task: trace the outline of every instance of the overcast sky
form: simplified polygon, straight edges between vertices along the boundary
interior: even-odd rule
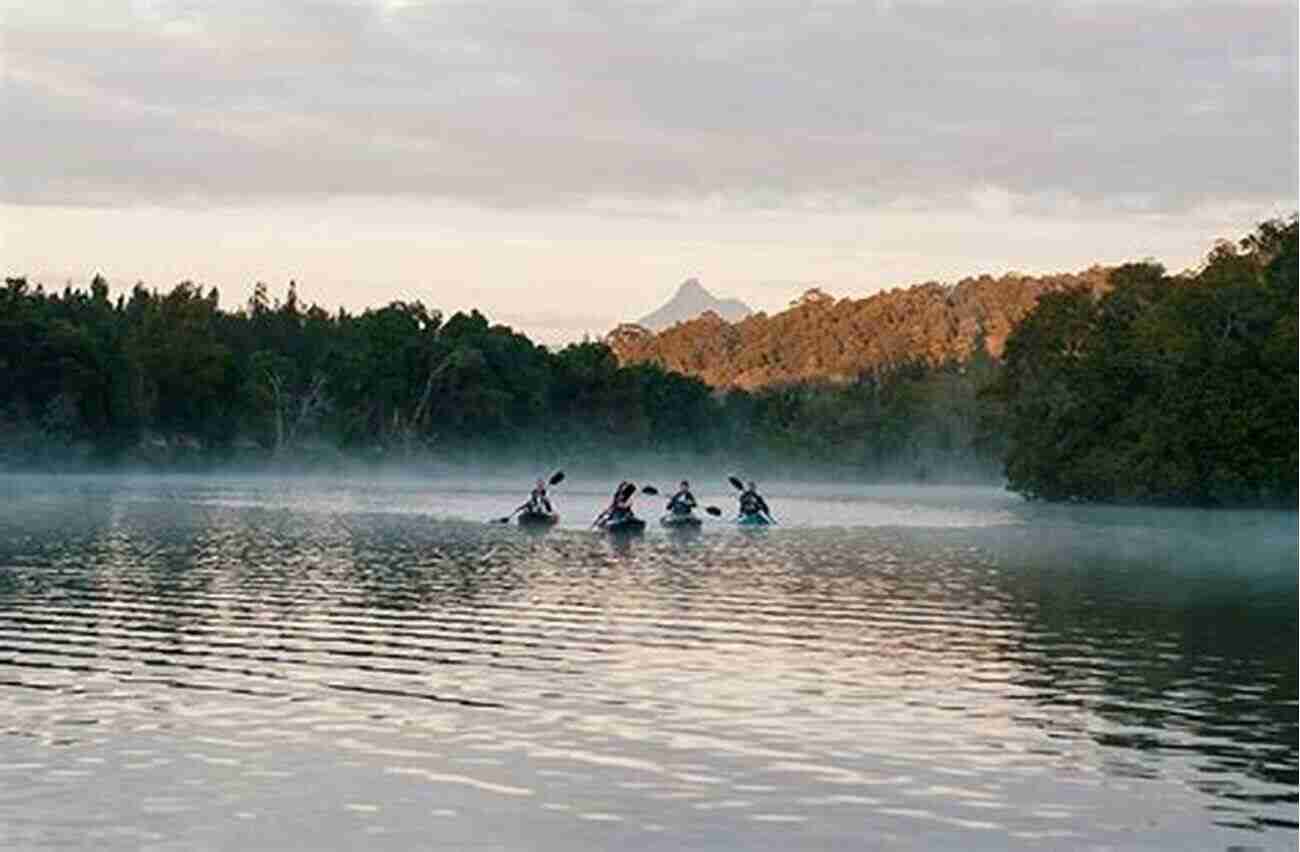
[[[183,278],[218,286],[228,307],[244,301],[259,278],[277,292],[292,277],[310,302],[355,308],[417,298],[445,310],[475,306],[548,342],[599,332],[652,310],[686,277],[770,311],[816,283],[838,296],[981,273],[1061,271],[1151,256],[1178,270],[1196,262],[1218,237],[1237,237],[1262,217],[1289,213],[1297,206],[1297,4],[1283,2],[784,2],[424,2],[420,0],[144,0],[91,3],[1,0],[4,129],[0,134],[0,255],[5,271],[57,284],[101,271],[117,283],[170,287]]]

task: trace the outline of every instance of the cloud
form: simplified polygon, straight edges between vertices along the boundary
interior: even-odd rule
[[[761,209],[879,209],[892,204],[1049,209],[1056,198],[1089,208],[1175,212],[1206,205],[1293,198],[1296,185],[1296,8],[1294,3],[1000,2],[983,3],[709,2],[603,4],[507,2],[212,2],[139,0],[74,12],[23,3],[4,10],[4,201],[17,204],[103,205],[268,203],[338,196],[407,196],[498,208],[637,209],[684,216],[697,206]]]

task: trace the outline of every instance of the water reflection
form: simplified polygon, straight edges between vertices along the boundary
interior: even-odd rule
[[[1128,542],[1124,558],[1099,548],[1094,532],[1085,542],[1068,541],[1069,532],[1057,532],[1056,543],[1077,557],[1070,562],[1044,560],[1034,547],[1026,556],[1005,560],[1018,616],[1027,627],[1016,656],[1039,673],[1026,683],[1038,691],[1033,700],[1039,708],[1071,708],[1071,718],[1101,746],[1129,754],[1108,757],[1108,772],[1146,779],[1176,772],[1198,789],[1224,800],[1215,805],[1216,821],[1226,826],[1295,828],[1294,808],[1261,811],[1252,805],[1294,805],[1297,771],[1295,574],[1285,545],[1271,554],[1252,537],[1189,549],[1186,541]],[[1041,724],[1058,713],[1032,717]]]
[[[1124,516],[1048,509],[1009,525],[748,530],[713,528],[695,536],[610,537],[573,528],[532,536],[510,527],[375,512],[332,491],[293,510],[259,500],[192,499],[185,489],[117,491],[109,484],[7,503],[0,520],[0,721],[9,743],[0,770],[0,796],[0,823],[36,825],[17,845],[41,846],[92,835],[111,847],[163,842],[208,846],[234,822],[295,813],[311,795],[328,814],[314,826],[290,819],[255,845],[410,846],[431,818],[468,824],[446,835],[447,846],[489,840],[511,848],[723,845],[765,848],[856,843],[865,835],[899,848],[1124,844],[1139,830],[1147,845],[1170,848],[1294,840],[1297,772],[1295,533],[1251,522],[1188,522],[1177,512],[1137,526]],[[65,816],[92,791],[103,807],[78,823]]]

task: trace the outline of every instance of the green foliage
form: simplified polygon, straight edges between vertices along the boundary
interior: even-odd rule
[[[25,424],[28,433],[63,446],[83,442],[102,458],[166,462],[214,458],[253,447],[268,455],[302,454],[312,447],[370,452],[454,456],[468,449],[590,459],[606,452],[721,454],[746,460],[827,465],[854,472],[926,475],[936,452],[950,461],[970,452],[976,414],[976,379],[958,364],[933,369],[917,363],[874,373],[846,385],[802,385],[720,394],[701,381],[648,363],[621,368],[607,345],[585,341],[551,352],[475,311],[444,317],[419,303],[395,302],[356,316],[303,306],[292,282],[283,301],[274,301],[261,283],[245,306],[234,312],[219,311],[216,293],[184,282],[165,295],[140,286],[113,305],[101,278],[89,290],[50,294],[12,278],[0,293],[0,363],[13,378],[0,392],[0,424]]]
[[[454,454],[467,449],[509,449],[523,454],[587,452],[600,445],[629,450],[706,449],[712,445],[718,404],[704,383],[651,366],[621,368],[604,344],[582,343],[554,353],[475,311],[444,317],[419,303],[395,302],[356,316],[303,307],[292,283],[283,302],[273,302],[261,283],[245,307],[232,313],[217,309],[217,294],[184,282],[165,295],[140,286],[115,304],[107,300],[107,285],[97,277],[88,292],[71,289],[54,295],[14,277],[0,291],[0,365],[7,380],[0,387],[0,461],[47,462],[30,447],[83,445],[103,458],[166,462],[220,458],[242,446],[280,455],[318,446],[376,452]]]
[[[998,367],[983,349],[971,360],[932,366],[916,360],[886,370],[864,374],[850,383],[792,384],[753,392],[733,391],[724,398],[723,409],[733,437],[745,454],[776,463],[809,465],[855,475],[915,480],[996,478],[999,442],[986,432],[996,407],[978,393]]]
[[[1110,290],[1097,300],[1082,290],[1045,295],[1008,338],[1004,369],[987,396],[998,403],[1008,445],[1005,468],[1009,487],[1031,498],[1206,505],[1295,504],[1297,496],[1296,219],[1267,222],[1237,245],[1220,244],[1195,275],[1171,279],[1158,265],[1132,264],[1113,271]]]

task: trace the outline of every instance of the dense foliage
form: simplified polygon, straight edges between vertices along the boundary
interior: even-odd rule
[[[356,315],[304,306],[292,284],[283,300],[272,300],[262,284],[239,310],[221,310],[217,293],[184,282],[165,294],[140,286],[113,301],[104,280],[54,293],[11,277],[0,291],[0,466],[49,468],[67,464],[200,464],[278,461],[310,464],[359,458],[455,462],[481,460],[610,467],[634,454],[710,457],[738,468],[882,478],[959,479],[1005,475],[1012,490],[1045,499],[1220,504],[1295,503],[1297,488],[1297,290],[1296,221],[1264,223],[1240,244],[1217,247],[1197,273],[1172,278],[1153,263],[1119,267],[1098,287],[1095,270],[1063,290],[1050,281],[1007,339],[1002,361],[991,358],[978,322],[964,360],[897,345],[887,362],[865,365],[847,381],[839,367],[824,378],[723,391],[652,361],[622,365],[607,344],[587,341],[551,351],[473,311],[447,317],[418,303],[397,302]],[[794,324],[826,306],[802,304],[787,319]],[[931,303],[929,284],[915,298]]]
[[[996,357],[1001,355],[1007,335],[1045,293],[1071,288],[1084,288],[1099,292],[1107,286],[1108,269],[1095,266],[1078,274],[978,276],[947,285],[934,282],[879,292],[860,299],[837,298],[813,287],[784,310],[770,315],[758,313],[732,324],[710,313],[655,333],[638,325],[621,325],[607,338],[621,363],[653,363],[702,379],[713,386],[753,389],[811,381],[852,381],[865,372],[893,371],[898,365],[918,361],[934,366],[950,361],[965,361],[984,344]]]
[[[1007,440],[1006,474],[1012,490],[1043,499],[1213,505],[1296,504],[1297,492],[1297,224],[1292,220],[1266,222],[1238,244],[1220,244],[1197,273],[1171,278],[1155,263],[1130,264],[1112,272],[1109,291],[1100,298],[1079,289],[1045,295],[1008,338],[1003,370],[989,393],[1005,407],[1001,429]]]
[[[47,467],[68,462],[202,463],[267,457],[311,463],[354,453],[362,457],[464,461],[487,456],[495,460],[608,464],[630,453],[721,455],[752,462],[834,463],[855,471],[926,471],[922,461],[932,443],[953,457],[964,454],[972,423],[963,408],[959,426],[928,422],[948,404],[959,367],[935,373],[917,367],[839,387],[800,386],[763,392],[718,394],[701,381],[648,364],[621,367],[603,343],[583,342],[552,352],[475,312],[444,317],[419,303],[396,303],[355,316],[302,305],[292,284],[284,300],[273,303],[261,284],[241,310],[222,311],[217,293],[183,282],[165,295],[140,286],[114,302],[103,279],[96,278],[87,290],[47,291],[10,278],[0,294],[0,463]],[[966,382],[965,397],[972,404],[976,385]]]

